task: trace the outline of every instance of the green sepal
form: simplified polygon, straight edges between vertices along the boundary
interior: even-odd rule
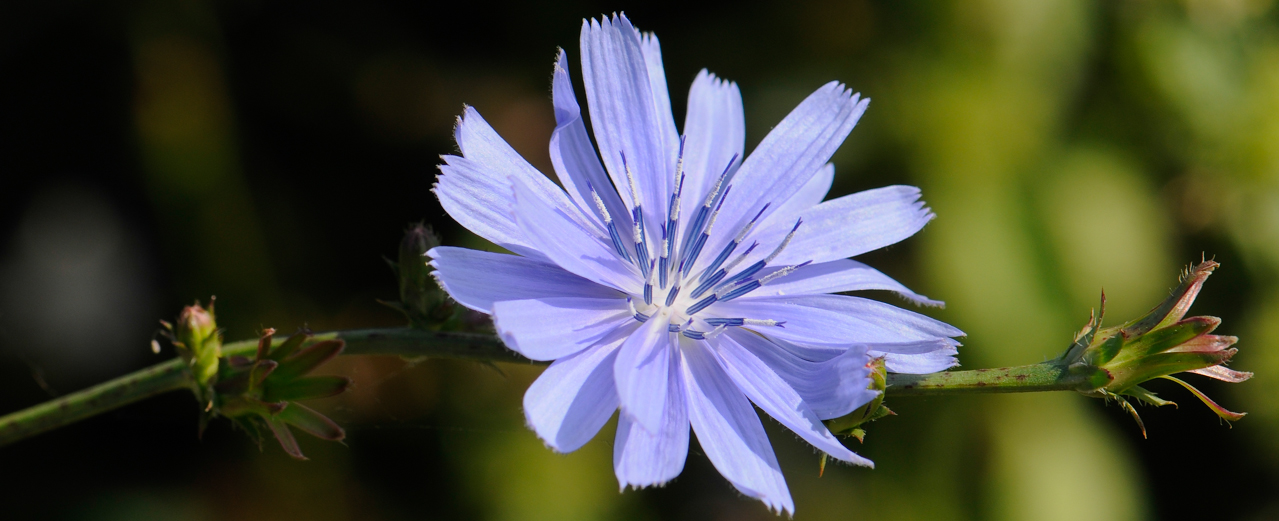
[[[345,342],[338,340],[325,340],[311,345],[299,351],[292,356],[283,360],[275,371],[276,379],[283,381],[290,380],[306,374],[337,356],[345,349]]]
[[[1222,419],[1229,421],[1236,421],[1242,419],[1248,413],[1236,413],[1224,408],[1218,404],[1196,388],[1181,380],[1170,376],[1163,376],[1162,378],[1175,382],[1190,391]]]
[[[262,388],[263,383],[279,366],[278,362],[271,360],[259,360],[253,366],[249,373],[247,380],[249,392]]]
[[[295,459],[304,460],[308,460],[301,451],[296,439],[291,432],[286,422],[278,416],[271,416],[263,418],[274,436],[286,452]]]
[[[1146,356],[1164,352],[1212,331],[1222,322],[1219,318],[1206,316],[1188,318],[1170,326],[1154,330],[1133,340],[1129,344],[1129,348],[1134,356]]]
[[[1121,393],[1131,387],[1156,377],[1218,365],[1230,359],[1237,352],[1236,348],[1212,352],[1183,352],[1159,353],[1125,363],[1110,369],[1115,380],[1110,387],[1111,391]]]
[[[1139,386],[1134,386],[1123,392],[1124,395],[1135,398],[1144,403],[1155,406],[1162,406],[1171,405],[1178,408],[1177,403],[1167,400],[1161,399],[1154,393],[1146,389]]]
[[[289,337],[266,356],[267,359],[282,362],[297,351],[309,336],[310,332],[306,330],[301,330]]]
[[[272,382],[264,391],[263,397],[267,400],[286,400],[290,401],[322,398],[336,395],[345,391],[352,382],[350,378],[339,376],[316,376],[312,377],[301,377],[288,381],[277,383]]]
[[[342,441],[345,436],[344,430],[330,419],[319,413],[298,403],[294,402],[274,417],[280,420],[318,438],[330,441]]]

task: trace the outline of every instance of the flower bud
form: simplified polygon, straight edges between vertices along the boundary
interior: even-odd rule
[[[1175,403],[1160,398],[1139,385],[1157,378],[1173,381],[1189,390],[1223,419],[1232,421],[1242,418],[1245,413],[1235,413],[1223,408],[1191,385],[1170,375],[1183,372],[1189,372],[1232,383],[1245,381],[1253,374],[1230,369],[1224,366],[1237,351],[1233,346],[1237,341],[1236,337],[1210,334],[1222,323],[1219,318],[1207,316],[1184,318],[1205,282],[1218,265],[1215,261],[1204,261],[1184,272],[1180,284],[1165,301],[1142,317],[1118,326],[1100,329],[1105,301],[1103,293],[1101,312],[1095,315],[1077,336],[1075,343],[1064,356],[1074,372],[1096,371],[1099,376],[1079,391],[1087,395],[1117,400],[1134,418],[1145,434],[1140,418],[1126,397],[1157,406]]]
[[[221,336],[216,323],[212,299],[208,310],[204,309],[198,302],[183,309],[176,322],[171,328],[173,344],[191,368],[193,376],[202,389],[217,380],[218,360],[221,355]]]
[[[458,310],[451,303],[432,276],[433,269],[428,263],[426,252],[440,245],[439,239],[430,227],[420,223],[409,226],[400,244],[397,261],[392,264],[399,278],[400,303],[383,302],[404,314],[409,320],[412,327],[431,330],[452,329],[458,327]]]

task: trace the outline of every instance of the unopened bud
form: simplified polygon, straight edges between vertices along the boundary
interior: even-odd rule
[[[202,387],[209,385],[217,378],[218,359],[221,355],[221,336],[217,326],[213,309],[214,305],[211,298],[209,310],[204,309],[198,302],[183,309],[176,322],[173,333],[175,346],[188,363],[197,382]]]
[[[1095,315],[1078,335],[1075,343],[1064,356],[1074,372],[1094,372],[1098,376],[1078,391],[1087,395],[1117,400],[1141,426],[1140,418],[1125,396],[1156,406],[1174,404],[1141,387],[1143,383],[1158,378],[1172,381],[1186,388],[1225,420],[1238,420],[1244,416],[1221,407],[1193,386],[1170,375],[1189,372],[1233,383],[1247,380],[1253,374],[1230,369],[1224,366],[1237,351],[1233,346],[1237,341],[1236,337],[1210,334],[1222,323],[1219,318],[1207,316],[1184,318],[1205,282],[1218,265],[1215,261],[1205,261],[1193,266],[1184,273],[1180,284],[1165,301],[1140,318],[1109,328],[1100,328],[1105,302],[1103,293],[1101,312]]]

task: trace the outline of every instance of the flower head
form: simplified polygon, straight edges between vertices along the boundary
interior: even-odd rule
[[[1211,334],[1221,323],[1220,318],[1208,316],[1185,317],[1205,282],[1219,264],[1209,260],[1192,266],[1182,274],[1181,282],[1162,303],[1140,318],[1110,328],[1100,328],[1105,302],[1103,293],[1101,309],[1081,331],[1072,347],[1064,356],[1074,370],[1093,375],[1087,389],[1080,389],[1083,394],[1117,400],[1136,420],[1144,436],[1146,432],[1139,416],[1125,396],[1156,406],[1176,404],[1161,398],[1139,385],[1158,378],[1169,380],[1183,386],[1198,398],[1223,420],[1232,421],[1241,419],[1246,413],[1235,413],[1219,405],[1192,385],[1170,375],[1185,372],[1192,373],[1231,383],[1239,383],[1250,378],[1252,373],[1233,370],[1225,365],[1238,350],[1233,347],[1238,337]]]
[[[778,124],[749,156],[744,156],[744,117],[739,87],[702,70],[692,84],[682,134],[673,119],[657,37],[638,32],[624,16],[582,22],[582,71],[598,155],[592,145],[570,80],[566,53],[561,50],[554,67],[553,98],[557,123],[549,150],[562,189],[527,163],[469,106],[454,132],[462,156],[446,156],[434,191],[447,212],[465,227],[517,255],[438,246],[429,252],[438,282],[462,305],[493,316],[497,332],[510,348],[534,360],[554,361],[524,395],[527,423],[551,448],[565,453],[583,446],[620,407],[614,454],[615,471],[622,488],[660,485],[681,473],[688,450],[690,426],[713,465],[739,490],[781,512],[795,509],[753,403],[830,457],[855,464],[873,465],[841,445],[820,420],[842,416],[873,399],[867,363],[883,355],[891,372],[933,372],[954,366],[959,330],[941,322],[876,301],[835,293],[873,289],[893,291],[917,304],[940,305],[850,257],[901,241],[919,231],[933,216],[914,187],[892,185],[823,202],[835,175],[829,160],[862,115],[869,102],[834,81],[818,89]]]

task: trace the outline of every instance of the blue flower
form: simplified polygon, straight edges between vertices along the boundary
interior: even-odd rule
[[[615,471],[622,488],[661,485],[681,473],[688,450],[690,427],[713,464],[739,490],[778,511],[795,510],[782,474],[753,403],[817,448],[838,460],[872,467],[872,462],[846,449],[820,421],[845,415],[871,399],[868,362],[883,355],[891,372],[934,372],[954,366],[959,329],[916,313],[871,300],[836,293],[860,290],[890,290],[917,304],[940,305],[850,257],[896,243],[918,232],[933,216],[914,187],[892,185],[823,202],[835,173],[829,161],[870,102],[834,81],[818,89],[789,114],[743,161],[744,119],[739,87],[702,70],[692,84],[682,135],[676,130],[656,36],[639,33],[624,16],[583,22],[580,41],[586,95],[599,155],[590,142],[562,50],[554,67],[553,100],[557,122],[549,150],[562,189],[519,156],[472,108],[466,107],[454,133],[462,156],[446,156],[434,191],[446,211],[467,229],[515,253],[511,255],[440,246],[429,251],[438,281],[457,302],[493,317],[498,334],[510,348],[533,360],[554,361],[524,395],[527,423],[554,451],[571,452],[589,441],[620,407],[614,452]]]

